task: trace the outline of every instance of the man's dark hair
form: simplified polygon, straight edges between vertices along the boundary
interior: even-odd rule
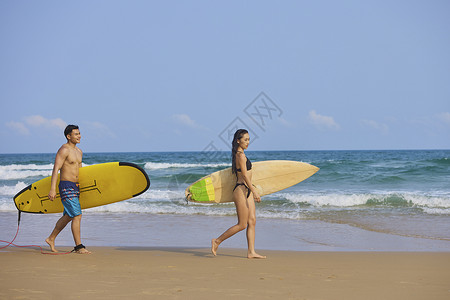
[[[64,134],[67,139],[67,135],[70,135],[74,129],[78,129],[80,128],[76,125],[69,125],[65,128],[64,133]]]

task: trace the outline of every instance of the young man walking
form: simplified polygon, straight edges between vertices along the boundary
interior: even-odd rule
[[[64,132],[67,143],[61,146],[56,155],[55,161],[52,173],[51,186],[48,196],[51,201],[55,199],[57,194],[56,189],[58,174],[60,171],[60,177],[59,190],[64,210],[63,216],[58,220],[53,231],[46,240],[53,252],[58,252],[55,248],[55,240],[58,235],[65,227],[70,222],[72,222],[71,227],[75,245],[74,252],[81,254],[86,254],[90,253],[81,242],[80,226],[82,213],[79,201],[79,169],[82,165],[82,151],[77,146],[80,141],[81,136],[78,126],[74,125],[68,125]]]

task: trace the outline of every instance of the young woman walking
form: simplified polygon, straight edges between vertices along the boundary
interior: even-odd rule
[[[255,252],[255,227],[256,223],[255,202],[261,202],[259,194],[252,184],[252,163],[246,156],[244,152],[248,147],[250,139],[247,129],[240,129],[235,132],[232,144],[232,171],[236,176],[236,184],[233,191],[233,200],[235,204],[238,220],[237,224],[226,230],[222,235],[217,238],[212,240],[211,252],[216,256],[219,245],[225,240],[242,230],[247,229],[247,234],[248,252],[247,256],[249,259],[258,258],[266,258],[266,256],[261,256]]]

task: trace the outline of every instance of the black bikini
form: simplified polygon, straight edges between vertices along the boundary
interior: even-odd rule
[[[234,186],[233,193],[238,186],[242,185],[246,187],[248,192],[247,193],[247,198],[249,197],[251,192],[247,185],[243,182],[241,183],[236,183],[235,188]],[[247,171],[250,171],[252,169],[252,165],[251,161],[247,158],[246,165]],[[237,171],[235,172],[241,172],[241,169],[240,168],[235,170]],[[237,173],[236,173],[236,177],[237,177]]]
[[[252,169],[252,165],[251,161],[247,158],[246,165],[247,171],[251,170]],[[235,170],[238,172],[241,172],[241,169],[240,168]]]

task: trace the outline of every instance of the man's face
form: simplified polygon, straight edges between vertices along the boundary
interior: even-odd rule
[[[71,133],[68,135],[67,136],[69,142],[76,144],[80,143],[81,135],[79,129],[73,129]]]

